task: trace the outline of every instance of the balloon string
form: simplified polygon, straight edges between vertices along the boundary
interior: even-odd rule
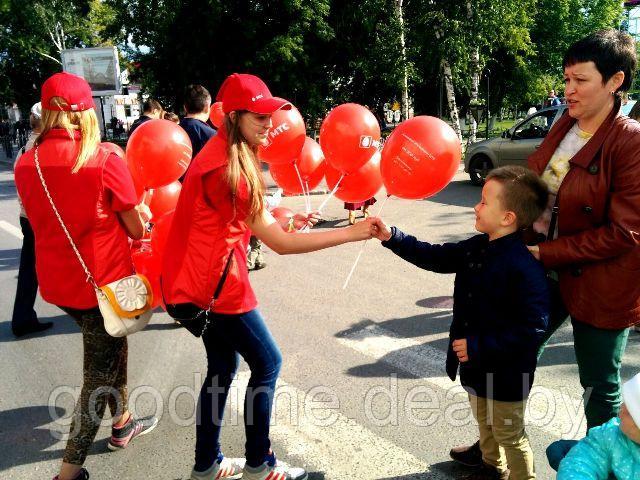
[[[301,186],[303,195],[304,197],[305,207],[306,213],[309,213],[310,211],[309,201],[301,175],[298,168],[296,164],[294,162],[294,168]]]
[[[310,213],[312,210],[311,203],[311,199],[309,186],[308,181],[305,181],[306,193],[308,201],[307,212],[308,213]]]
[[[369,240],[365,240],[363,243],[354,263],[343,285],[342,289],[344,290],[346,289],[355,270],[358,264],[364,250]],[[388,194],[382,203],[375,217],[379,217],[387,201],[391,197]]]
[[[319,207],[317,211],[321,214],[329,199],[333,197],[345,175],[346,174],[342,174],[340,178],[328,196],[322,203]],[[307,231],[309,230],[308,225],[304,226],[298,230],[298,232]]]
[[[342,174],[340,178],[328,196],[322,203],[318,209],[319,212],[321,213],[324,208],[328,202],[335,194],[335,193],[339,187],[341,182],[345,176],[345,174]]]

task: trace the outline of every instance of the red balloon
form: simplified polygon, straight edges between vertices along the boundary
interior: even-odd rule
[[[109,142],[102,142],[100,145],[107,150],[115,154],[121,158],[125,159],[125,152],[119,145]]]
[[[452,179],[460,165],[461,157],[461,144],[453,129],[443,121],[437,118],[428,116],[418,116],[403,122],[396,127],[385,143],[382,153],[381,170],[385,186],[388,194],[407,199],[419,199],[431,196],[443,189]]]
[[[159,256],[161,262],[165,249],[172,223],[174,214],[174,210],[166,213],[157,219],[154,219],[154,224],[151,233],[151,246],[154,253]]]
[[[294,215],[293,211],[285,207],[276,207],[270,212],[274,218],[280,225],[285,231],[288,230],[288,225],[290,220]]]
[[[178,180],[168,185],[154,189],[149,191],[145,200],[153,215],[153,218],[158,218],[176,208],[182,185]]]
[[[157,119],[142,123],[134,132],[129,139],[127,146],[127,161],[134,176],[146,188],[157,188],[176,181],[183,175],[190,163],[192,154],[192,148],[190,140],[186,132],[177,124],[169,120]]]
[[[272,164],[278,164],[289,163],[299,155],[304,145],[306,136],[306,130],[303,118],[298,110],[293,106],[288,110],[279,109],[271,115],[272,127],[268,133],[268,145],[259,147],[259,158],[265,162]]]
[[[320,178],[324,175],[324,155],[320,146],[316,141],[306,136],[303,148],[295,162],[303,180],[311,184],[311,179],[318,175],[318,171],[321,170],[322,174]]]
[[[211,122],[215,127],[219,129],[223,124],[225,115],[222,108],[222,102],[216,102],[211,105],[210,110],[209,118]]]
[[[160,256],[154,253],[148,243],[144,243],[138,248],[131,251],[131,256],[136,272],[145,276],[149,282],[151,286],[153,294],[152,304],[152,308],[159,306],[164,306],[160,285],[161,265]]]
[[[351,173],[356,171],[370,160],[377,149],[380,139],[380,127],[374,115],[365,107],[352,103],[347,103],[334,108],[323,121],[320,132],[320,143],[327,162],[334,168],[345,173]]]
[[[335,196],[343,201],[355,203],[365,201],[371,198],[379,191],[382,186],[382,178],[380,170],[380,153],[376,151],[369,161],[357,171],[345,175],[336,191]],[[326,166],[326,176],[328,187],[333,190],[343,173],[339,171],[328,164]]]
[[[277,165],[270,165],[270,172],[276,184],[284,190],[286,194],[299,194],[304,193],[300,180],[302,180],[304,187],[313,190],[319,185],[325,175],[324,158],[319,145],[312,139],[307,137],[303,148],[297,159],[292,163]],[[294,168],[297,166],[300,177]]]

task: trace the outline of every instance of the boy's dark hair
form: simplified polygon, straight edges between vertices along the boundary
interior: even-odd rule
[[[151,113],[155,110],[159,110],[161,111],[163,110],[161,104],[156,100],[149,98],[143,104],[143,113]]]
[[[563,68],[580,63],[592,61],[603,78],[603,83],[607,82],[613,75],[620,71],[624,72],[625,78],[618,91],[623,92],[629,90],[632,84],[633,78],[637,65],[637,58],[635,42],[629,34],[612,29],[598,31],[585,37],[571,45],[563,57]]]
[[[184,98],[184,107],[187,114],[195,114],[204,112],[211,103],[211,96],[207,89],[204,86],[195,84],[191,84],[186,87]]]
[[[499,182],[503,187],[501,198],[504,208],[509,211],[513,211],[516,215],[517,221],[518,228],[526,228],[530,227],[546,208],[548,200],[548,189],[545,183],[532,171],[524,167],[516,166],[505,166],[493,170],[488,174],[486,181],[493,180]]]

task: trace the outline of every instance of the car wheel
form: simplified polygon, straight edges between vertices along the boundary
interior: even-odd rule
[[[472,184],[476,185],[481,186],[483,185],[488,174],[493,167],[491,160],[485,155],[475,155],[471,160],[469,164],[469,174]]]

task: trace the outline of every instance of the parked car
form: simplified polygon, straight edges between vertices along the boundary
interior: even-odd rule
[[[564,104],[556,106],[543,108],[522,120],[509,129],[504,131],[500,137],[484,140],[470,145],[465,154],[465,170],[469,175],[472,183],[476,185],[482,185],[487,175],[491,169],[506,165],[516,165],[527,166],[527,158],[541,143],[553,124],[566,112],[567,106]],[[621,113],[627,116],[636,101],[629,100],[621,108]]]
[[[527,166],[527,157],[540,145],[553,124],[563,115],[568,106],[562,105],[547,107],[540,110],[520,121],[509,129],[504,131],[500,137],[493,138],[474,143],[467,148],[464,161],[465,167],[464,171],[468,173],[473,184],[482,185],[486,177],[491,169],[507,165]]]

